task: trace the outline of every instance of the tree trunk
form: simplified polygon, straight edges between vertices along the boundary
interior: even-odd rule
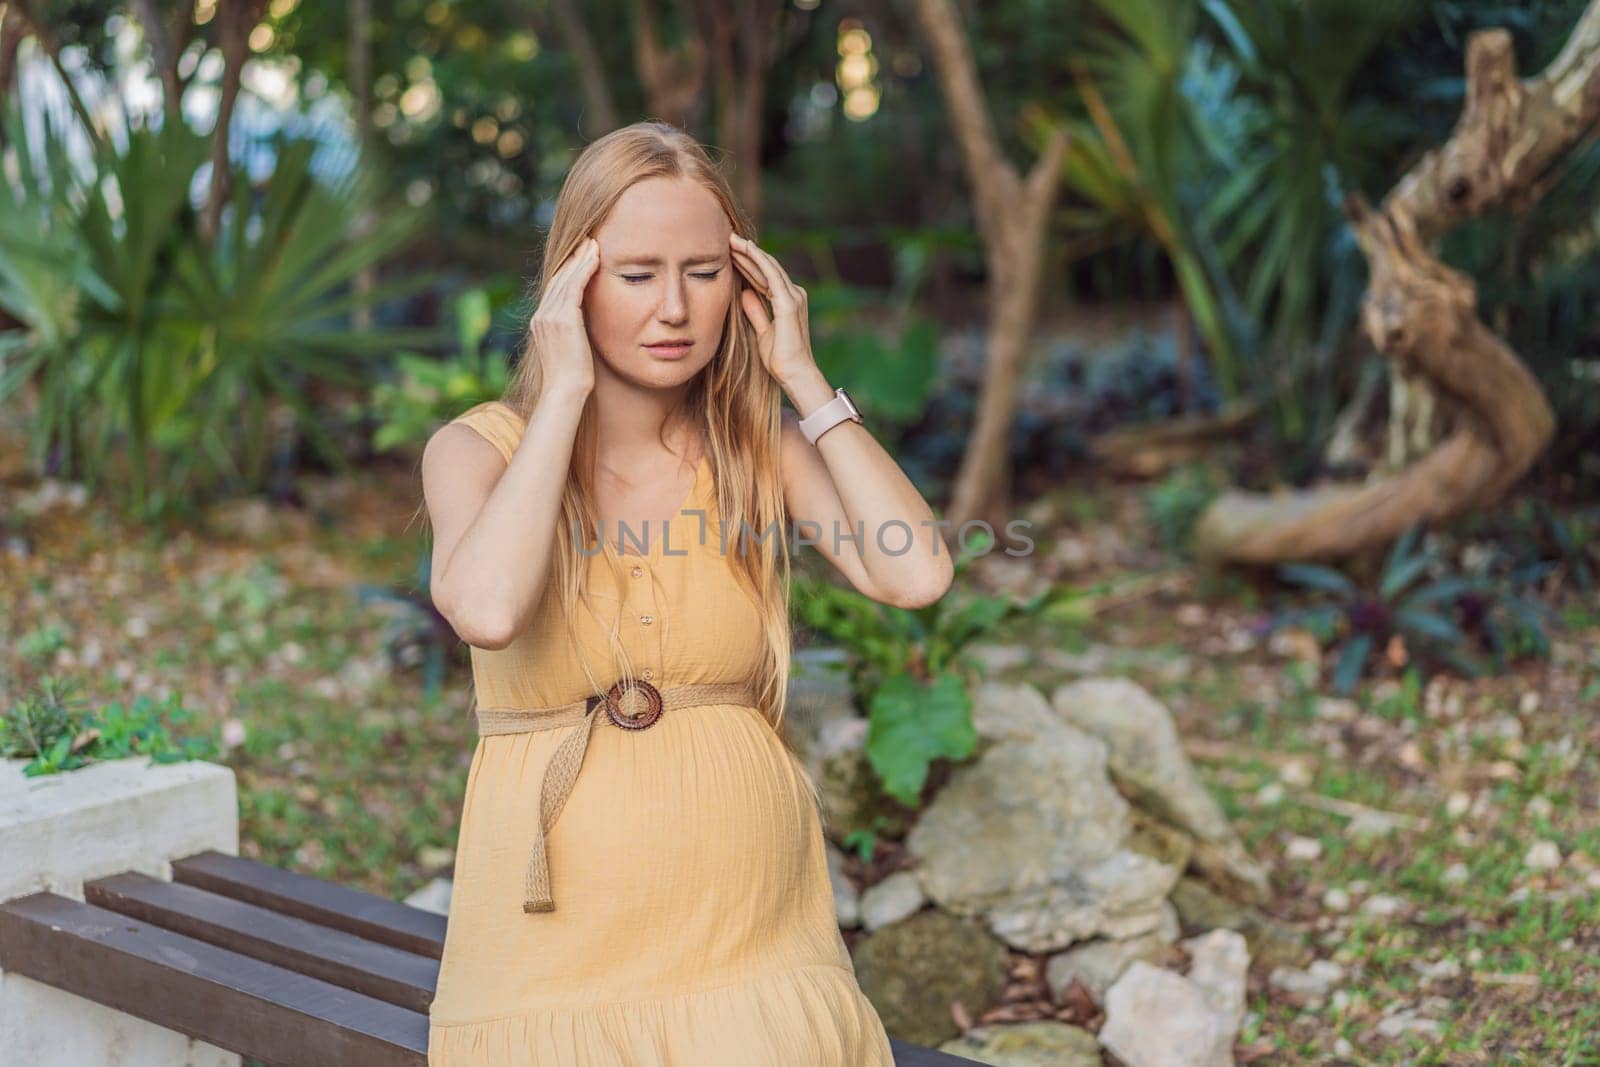
[[[163,86],[164,120],[168,123],[182,123],[181,102],[185,84],[178,71],[179,61],[191,38],[193,30],[194,0],[178,3],[172,11],[164,16],[158,0],[138,0],[132,5],[151,50],[153,62]]]
[[[21,15],[12,6],[7,6],[0,15],[0,108],[4,107],[9,99],[16,76],[18,52],[22,41],[26,35],[26,27]],[[0,131],[0,145],[3,145],[3,131]]]
[[[578,9],[572,0],[552,0],[552,10],[559,30],[578,67],[580,83],[588,114],[583,133],[593,140],[617,128],[619,124],[618,113],[611,94],[603,63]]]
[[[1426,378],[1431,390],[1450,405],[1450,427],[1440,443],[1409,468],[1359,487],[1334,485],[1272,498],[1230,491],[1209,508],[1197,528],[1197,547],[1209,559],[1254,563],[1341,557],[1390,542],[1415,522],[1448,519],[1494,502],[1528,469],[1554,434],[1554,414],[1533,376],[1504,342],[1476,316],[1476,289],[1469,278],[1439,262],[1431,245],[1453,226],[1496,205],[1522,211],[1538,200],[1571,149],[1600,124],[1600,0],[1586,8],[1564,49],[1541,75],[1523,82],[1516,76],[1511,38],[1504,30],[1479,31],[1468,41],[1466,106],[1450,139],[1419,161],[1374,211],[1354,195],[1345,204],[1372,272],[1361,312],[1364,330],[1377,349],[1404,376]]]
[[[213,130],[212,171],[207,203],[201,219],[201,233],[206,243],[214,245],[219,233],[223,211],[231,194],[231,174],[229,142],[232,115],[241,84],[243,66],[249,59],[249,35],[261,18],[267,0],[231,0],[219,6],[219,33],[225,62],[216,123]]]
[[[656,8],[653,0],[635,0],[635,60],[639,77],[647,92],[651,117],[687,130],[690,111],[703,90],[708,60],[706,48],[699,36],[692,16],[681,1],[678,6],[684,33],[684,43],[676,49],[663,46],[658,35]]]
[[[356,140],[362,166],[371,166],[374,140],[371,112],[371,62],[372,0],[351,0],[349,11],[350,38],[348,44],[348,86],[353,99]],[[369,296],[376,286],[377,274],[375,266],[367,265],[358,272],[353,280],[354,290],[362,298]],[[364,204],[354,230],[354,240],[361,241],[370,234],[376,222],[375,210]],[[352,325],[361,332],[369,329],[372,323],[372,308],[364,304],[355,308],[352,314]]]
[[[779,50],[778,25],[785,8],[781,0],[698,0],[696,6],[702,38],[706,43],[716,101],[716,142],[733,159],[729,181],[750,218],[759,221],[762,214],[760,175],[761,127],[767,71]]]
[[[929,46],[973,194],[974,209],[985,247],[990,322],[986,340],[986,360],[976,419],[945,516],[956,531],[966,521],[981,520],[1003,529],[1009,494],[1008,442],[1035,325],[1050,210],[1055,201],[1068,140],[1065,128],[1056,128],[1037,162],[1024,180],[1003,156],[988,115],[970,49],[952,0],[917,0],[917,13]]]

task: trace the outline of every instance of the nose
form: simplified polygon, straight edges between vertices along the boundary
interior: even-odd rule
[[[662,322],[676,324],[684,322],[688,315],[688,303],[684,278],[667,274],[666,291],[661,305],[658,310],[658,316]]]

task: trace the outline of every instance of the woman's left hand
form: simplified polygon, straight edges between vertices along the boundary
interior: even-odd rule
[[[815,366],[809,335],[807,295],[805,289],[793,282],[775,258],[738,234],[730,232],[730,244],[735,259],[753,288],[744,288],[740,294],[741,307],[757,332],[758,352],[768,370],[779,383],[786,383]],[[770,301],[773,313],[769,316],[757,291]]]

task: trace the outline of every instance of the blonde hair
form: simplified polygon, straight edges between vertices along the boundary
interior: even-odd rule
[[[758,356],[754,330],[740,307],[740,293],[747,285],[738,270],[719,349],[663,424],[685,419],[703,433],[718,492],[718,511],[728,543],[720,546],[736,578],[758,608],[765,634],[766,656],[754,682],[758,706],[775,730],[820,814],[825,818],[818,789],[781,728],[787,707],[792,635],[790,625],[792,565],[787,540],[787,516],[780,477],[781,390]],[[605,221],[624,191],[647,178],[685,178],[700,184],[720,202],[735,232],[754,241],[755,230],[724,176],[702,145],[684,131],[660,121],[643,121],[614,130],[588,145],[577,157],[564,180],[544,246],[541,267],[527,294],[535,305],[553,272]],[[579,602],[588,606],[586,561],[599,551],[612,567],[621,589],[623,563],[611,539],[598,538],[598,514],[585,472],[594,470],[597,425],[592,396],[580,419],[567,483],[562,495],[551,590],[558,594],[570,634]],[[528,335],[502,401],[525,419],[532,415],[544,385],[543,362]],[[625,687],[636,675],[619,638],[620,618],[609,624],[595,616],[608,635]],[[583,664],[597,696],[609,689]],[[587,543],[582,553],[573,540],[580,529]]]

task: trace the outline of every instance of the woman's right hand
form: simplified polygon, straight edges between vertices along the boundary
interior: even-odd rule
[[[554,274],[530,321],[532,351],[542,363],[545,383],[586,392],[592,390],[594,383],[594,361],[582,309],[585,291],[599,264],[599,248],[596,238],[586,237]]]

